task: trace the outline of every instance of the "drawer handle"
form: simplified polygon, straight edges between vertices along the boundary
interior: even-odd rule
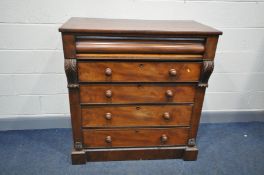
[[[169,75],[172,76],[176,76],[177,75],[177,71],[174,69],[170,69],[169,71]]]
[[[170,116],[169,112],[165,112],[163,115],[163,118],[166,120],[170,120],[171,117]]]
[[[164,143],[168,141],[168,138],[164,133],[161,137],[161,142]]]
[[[106,136],[105,140],[107,143],[111,143],[112,141],[112,140],[111,136]]]
[[[111,76],[112,74],[112,70],[110,68],[106,68],[105,71],[105,75],[107,76]]]
[[[106,113],[105,115],[105,119],[110,120],[112,119],[112,114],[110,113]]]
[[[173,96],[173,92],[171,90],[167,90],[166,93],[167,98],[168,97],[172,97]]]
[[[112,96],[112,91],[111,90],[107,90],[105,93],[105,95],[106,97],[111,98]]]

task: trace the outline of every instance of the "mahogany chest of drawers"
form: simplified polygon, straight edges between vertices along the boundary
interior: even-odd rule
[[[68,83],[73,139],[72,164],[83,164],[89,161],[158,159],[168,159],[181,158],[185,160],[196,160],[198,152],[196,145],[196,138],[205,92],[209,78],[213,70],[215,52],[219,35],[223,32],[193,21],[162,21],[102,19],[72,18],[59,29],[62,34],[63,46],[65,61],[65,70]]]

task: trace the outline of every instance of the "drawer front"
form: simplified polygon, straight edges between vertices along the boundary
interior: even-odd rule
[[[79,82],[198,82],[200,75],[201,63],[197,62],[188,63],[184,62],[110,62],[106,61],[104,62],[90,61],[88,62],[78,62],[79,78]]]
[[[80,85],[80,99],[81,103],[148,103],[171,102],[193,102],[195,94],[195,87],[192,85],[161,85],[163,84],[157,85],[127,84],[122,85],[118,84],[93,84],[88,85]]]
[[[89,38],[78,36],[76,43],[76,52],[79,53],[134,53],[132,54],[139,53],[144,54],[157,53],[174,54],[176,53],[203,54],[205,49],[204,43],[204,39],[198,38],[194,39],[188,38],[182,40],[179,38],[174,38],[174,40],[163,39],[155,40],[150,40],[127,37],[122,39],[120,38],[112,37],[112,39],[106,37],[99,39],[93,38]]]
[[[94,147],[98,148],[103,147],[131,147],[152,146],[167,146],[186,145],[188,134],[189,128],[152,128],[148,129],[146,128],[142,128],[134,129],[130,128],[130,129],[87,129],[83,130],[84,143],[85,147]]]
[[[121,106],[91,106],[83,107],[81,111],[82,111],[82,127],[120,127],[143,126],[190,126],[190,121],[192,110],[192,105],[161,105],[157,106],[157,105],[152,106],[144,105],[134,105],[130,106],[125,105]]]

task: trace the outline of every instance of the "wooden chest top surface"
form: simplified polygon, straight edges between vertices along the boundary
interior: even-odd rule
[[[70,19],[59,28],[59,32],[71,32],[76,33],[74,32],[80,33],[84,32],[89,33],[94,33],[123,34],[148,34],[181,35],[220,35],[223,33],[218,30],[195,21],[189,20],[146,20],[124,19],[112,19],[90,18],[80,18],[74,17]]]

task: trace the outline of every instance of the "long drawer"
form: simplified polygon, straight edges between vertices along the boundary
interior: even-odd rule
[[[164,54],[172,53],[184,53],[201,54],[205,51],[204,40],[197,38],[196,39],[192,38],[186,39],[174,38],[174,40],[161,40],[161,37],[157,40],[153,40],[153,37],[151,40],[147,40],[132,38],[128,38],[124,39],[116,38],[111,39],[106,37],[101,39],[89,37],[81,37],[81,36],[77,38],[76,45],[76,52],[79,53],[145,53],[143,54],[150,53],[166,53]]]
[[[78,76],[80,82],[197,82],[200,76],[201,64],[200,62],[139,62],[125,62],[103,61],[104,62],[96,61],[90,61],[88,62],[78,62]]]
[[[82,116],[82,127],[123,127],[144,126],[189,126],[191,117],[192,109],[193,105],[133,105],[120,105],[116,106],[110,105],[112,106],[85,106],[81,108]]]
[[[176,102],[185,102],[189,103],[194,102],[195,90],[195,85],[184,85],[176,84],[178,85],[170,84],[113,84],[89,84],[85,85],[80,85],[80,102],[83,103],[153,103]]]
[[[156,146],[168,146],[185,145],[187,141],[189,128],[185,127],[179,128],[154,128],[156,129],[150,128],[144,128],[136,129],[132,128],[124,129],[84,129],[83,132],[84,143],[85,147],[92,147],[96,148],[105,147],[133,147]]]

